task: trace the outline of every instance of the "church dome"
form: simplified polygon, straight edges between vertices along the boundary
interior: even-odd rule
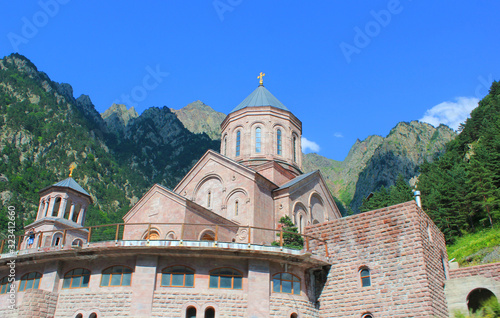
[[[237,111],[246,107],[250,107],[271,106],[283,110],[289,111],[287,107],[283,104],[270,92],[263,85],[259,85],[257,89],[256,89],[248,96],[236,107],[230,113]]]

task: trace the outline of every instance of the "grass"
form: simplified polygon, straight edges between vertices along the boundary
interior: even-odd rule
[[[480,263],[485,253],[476,253],[482,250],[493,250],[496,246],[500,246],[500,227],[498,225],[492,228],[484,229],[478,232],[467,234],[459,238],[451,245],[450,244],[447,248],[449,260],[455,258],[458,263],[462,266],[467,266],[476,265]]]

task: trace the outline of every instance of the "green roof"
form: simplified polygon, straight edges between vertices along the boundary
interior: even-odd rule
[[[235,108],[231,112],[237,111],[246,107],[270,106],[284,110],[289,111],[285,105],[284,105],[273,95],[262,85],[261,85],[256,89],[247,97]]]

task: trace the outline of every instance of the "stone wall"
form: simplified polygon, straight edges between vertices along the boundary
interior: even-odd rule
[[[320,318],[319,310],[314,307],[314,304],[304,298],[286,294],[272,294],[270,301],[270,317],[282,318],[283,317],[290,317],[292,313],[298,314],[298,317],[309,318]],[[324,317],[332,317],[327,315]]]
[[[469,294],[474,290],[480,288],[489,290],[500,300],[500,263],[495,263],[462,268],[451,269],[449,273],[449,279],[446,283],[445,291],[450,311],[450,316],[456,311],[467,312],[468,310],[467,304]]]
[[[18,309],[18,317],[42,318],[46,318],[53,317],[56,309],[58,298],[56,293],[46,291],[37,289],[32,289],[25,292],[23,300]]]
[[[215,309],[218,318],[247,317],[247,295],[242,293],[235,293],[230,291],[226,292],[179,292],[155,291],[154,296],[152,313],[152,317],[165,317],[166,314],[170,318],[184,318],[186,310],[189,306],[194,306],[197,310],[199,317],[203,317],[200,313],[204,312],[205,308],[212,307]]]
[[[446,256],[444,239],[426,215],[412,201],[409,202],[340,219],[306,228],[308,234],[327,240],[331,265],[326,283],[319,298],[321,317],[360,317],[365,313],[370,313],[377,317],[447,317],[446,305],[444,301],[444,268],[438,265],[442,262],[440,255]],[[360,272],[362,268],[370,269],[371,287],[361,287]],[[318,253],[325,253],[323,245],[313,240],[311,247]],[[427,236],[429,232],[433,236],[433,241]],[[430,225],[429,231],[425,225]]]
[[[55,313],[55,318],[72,317],[78,312],[91,312],[97,308],[102,315],[102,317],[129,317],[131,302],[131,292],[101,292],[97,293],[93,292],[73,292],[69,293],[60,294],[56,312]]]

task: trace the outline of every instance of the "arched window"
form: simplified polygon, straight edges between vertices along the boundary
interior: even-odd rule
[[[61,245],[62,239],[62,234],[60,233],[55,233],[52,240],[52,246],[57,246]]]
[[[294,275],[289,273],[280,273],[273,275],[273,292],[293,294],[300,295],[300,279]]]
[[[83,288],[88,287],[91,274],[89,270],[82,268],[77,268],[79,269],[74,269],[68,272],[64,275],[63,287],[61,288]]]
[[[295,136],[293,136],[293,161],[296,162],[297,162],[297,137]]]
[[[186,316],[184,317],[189,318],[196,318],[197,312],[196,308],[191,306],[186,309]]]
[[[8,280],[8,276],[6,276],[0,280],[0,294],[6,294],[9,289],[10,285]]]
[[[82,206],[79,202],[78,204],[76,204],[74,209],[72,221],[76,223],[78,220],[79,214],[81,211]]]
[[[71,207],[72,205],[72,201],[68,199],[66,203],[64,215],[63,217],[66,219],[69,219]]]
[[[89,316],[89,318],[97,318],[98,317],[96,313],[91,313]]]
[[[373,315],[370,313],[365,313],[367,314],[363,314],[362,318],[373,318]]]
[[[75,318],[83,318],[83,314],[80,313],[76,315]]]
[[[207,196],[207,207],[209,208],[211,204],[211,192],[209,189]]]
[[[167,234],[166,239],[169,240],[174,240],[176,239],[175,232],[171,231]]]
[[[282,155],[282,134],[280,129],[278,129],[277,132],[277,153],[278,155]]]
[[[201,241],[214,241],[215,239],[215,233],[212,231],[209,230],[204,232],[203,233],[200,238]]]
[[[215,309],[212,307],[208,307],[209,308],[206,308],[205,312],[205,316],[203,317],[208,318],[215,318]]]
[[[30,289],[38,289],[39,287],[41,277],[42,279],[42,274],[41,274],[37,272],[33,272],[25,274],[21,278],[21,279],[19,287],[19,291],[24,291]]]
[[[106,269],[102,271],[101,282],[100,287],[120,286],[131,286],[132,269],[128,267],[124,266],[113,266]]]
[[[168,287],[194,287],[194,277],[195,271],[189,267],[183,266],[172,266],[166,268],[162,270],[161,286]]]
[[[74,241],[73,239],[72,246],[75,247],[82,247],[83,245],[83,241],[80,239],[75,239]]]
[[[257,127],[255,131],[255,151],[256,153],[260,153],[261,151],[261,128],[259,127]]]
[[[61,202],[61,198],[59,197],[58,196],[55,200],[54,207],[53,205],[52,215],[50,216],[54,217],[57,217]]]
[[[360,274],[361,282],[362,287],[367,287],[371,286],[370,270],[367,268],[363,268],[360,270]]]
[[[238,200],[236,200],[235,203],[235,216],[238,216],[239,210],[238,212],[239,204]]]
[[[240,150],[241,136],[241,132],[239,129],[236,134],[236,156],[240,156]]]
[[[469,311],[475,312],[479,310],[483,305],[483,303],[491,299],[497,300],[496,296],[489,290],[485,288],[479,288],[472,290],[467,297],[467,304]]]
[[[144,235],[143,234],[143,239],[146,240],[159,240],[160,238],[160,234],[158,230],[154,229],[149,229],[149,231],[146,231]]]
[[[292,313],[290,316],[290,318],[298,318],[298,317],[297,313]]]
[[[242,289],[242,275],[239,271],[229,268],[220,268],[210,272],[210,279],[209,288],[232,289]]]

